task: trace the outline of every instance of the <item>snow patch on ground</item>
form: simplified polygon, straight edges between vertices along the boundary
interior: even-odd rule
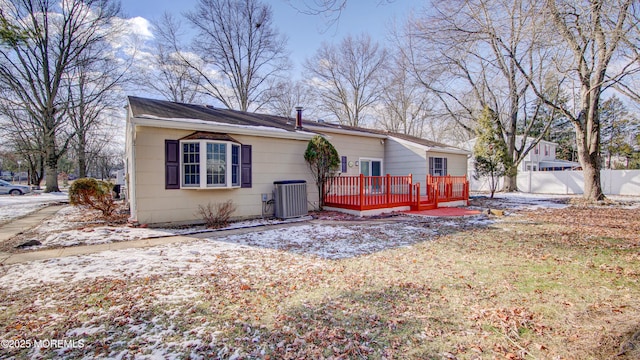
[[[113,251],[106,251],[94,254],[79,256],[74,256],[17,264],[4,267],[5,272],[0,279],[0,287],[7,288],[11,291],[17,291],[24,287],[42,286],[48,283],[75,282],[102,277],[110,278],[145,277],[170,273],[195,274],[218,256],[225,253],[231,257],[238,256],[238,250],[251,250],[227,243],[200,240],[187,244],[174,244],[149,248],[130,249]],[[194,256],[195,251],[198,255]]]
[[[407,246],[430,239],[437,232],[436,228],[420,226],[413,223],[397,222],[396,223],[337,225],[307,224],[294,224],[285,228],[254,231],[236,235],[224,235],[203,239],[195,239],[191,242],[144,248],[108,251],[82,256],[75,256],[25,263],[4,267],[5,272],[0,279],[0,286],[15,292],[25,287],[43,286],[49,283],[74,282],[101,277],[112,278],[143,277],[176,273],[187,275],[196,275],[212,263],[223,258],[226,266],[235,267],[252,266],[252,258],[267,258],[275,253],[285,253],[304,256],[312,267],[317,261],[328,259],[340,259],[368,254],[391,248]],[[120,239],[127,233],[99,229],[91,233],[95,242],[103,236],[103,241],[108,241],[111,235]],[[69,242],[77,242],[79,238],[87,239],[86,233],[79,231],[67,231],[56,235],[60,245],[61,234],[67,234]],[[139,229],[151,233],[151,229]]]
[[[122,226],[98,226],[103,222],[97,221],[88,223],[81,220],[86,210],[78,207],[66,206],[60,210],[52,217],[44,221],[30,231],[24,242],[35,240],[39,241],[41,245],[29,247],[29,251],[55,247],[64,247],[101,244],[142,239],[213,232],[219,232],[229,230],[247,228],[256,228],[264,226],[278,224],[293,223],[312,219],[308,217],[283,221],[276,219],[259,219],[235,222],[224,228],[214,230],[199,226],[184,228],[146,228]]]
[[[68,202],[68,194],[60,192],[56,193],[35,193],[17,196],[5,195],[0,195],[0,223],[3,223],[24,216],[33,212],[52,203]]]
[[[49,283],[72,282],[98,277],[119,278],[159,275],[171,273],[196,274],[206,268],[209,263],[224,259],[226,266],[252,266],[252,258],[266,258],[283,253],[304,257],[311,267],[320,260],[333,260],[365,255],[391,248],[410,246],[428,240],[441,233],[471,226],[486,226],[494,223],[497,219],[484,215],[459,218],[446,218],[398,217],[373,221],[319,221],[290,224],[286,227],[271,229],[259,227],[271,222],[256,221],[240,223],[233,226],[255,226],[241,234],[229,235],[222,231],[212,233],[207,239],[195,239],[191,242],[144,248],[109,251],[89,255],[50,259],[2,267],[0,286],[15,292],[24,287],[41,286]],[[35,239],[43,243],[42,247],[105,243],[202,231],[203,227],[183,229],[161,229],[102,226],[74,229],[73,219],[81,210],[66,206],[58,214],[35,229]],[[523,194],[496,194],[496,199],[483,201],[492,207],[517,210],[568,206],[570,197],[564,196],[546,196]],[[37,203],[25,197],[1,198],[0,209],[10,206],[25,209]],[[49,201],[60,201],[61,195],[50,194],[42,199]],[[625,198],[631,205],[640,203],[640,198]]]
[[[407,246],[423,240],[435,234],[435,230],[412,226],[401,223],[387,223],[378,225],[365,225],[355,224],[347,227],[342,225],[323,225],[317,224],[303,225],[279,229],[260,231],[239,235],[232,235],[215,240],[236,244],[287,251],[299,254],[308,254],[327,259],[338,259],[352,257],[375,252],[391,247]]]

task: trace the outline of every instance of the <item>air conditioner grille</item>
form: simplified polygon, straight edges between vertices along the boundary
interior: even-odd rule
[[[284,219],[304,216],[308,214],[307,197],[306,181],[302,180],[289,180],[285,181],[278,181],[274,182],[275,217]]]

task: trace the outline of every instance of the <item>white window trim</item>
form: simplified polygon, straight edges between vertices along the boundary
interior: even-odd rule
[[[436,172],[440,172],[440,175],[433,175],[436,176],[445,176],[447,175],[445,171],[445,157],[435,156],[433,158],[433,169],[434,173]],[[440,164],[440,167],[435,166],[439,160]]]
[[[194,189],[198,190],[207,189],[233,189],[241,187],[241,172],[240,170],[242,162],[241,155],[242,157],[241,144],[231,141],[199,139],[194,140],[180,140],[180,189]],[[225,144],[226,150],[225,162],[226,168],[225,178],[226,182],[224,185],[220,184],[207,184],[207,144]],[[199,176],[200,182],[199,186],[187,185],[184,184],[184,157],[183,153],[184,149],[183,144],[187,144],[189,143],[199,143],[199,157],[200,163]],[[234,145],[238,147],[238,180],[237,184],[233,184],[232,149]]]
[[[362,157],[360,158],[359,159],[359,173],[361,173],[362,165],[361,165],[363,161],[369,161],[367,162],[375,161],[379,161],[380,163],[380,176],[384,176],[384,162],[382,158],[370,158]]]

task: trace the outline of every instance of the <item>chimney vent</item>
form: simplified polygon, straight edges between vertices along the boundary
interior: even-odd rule
[[[298,106],[295,108],[297,113],[296,118],[296,122],[295,129],[298,130],[302,129],[302,115],[303,107],[299,106]]]

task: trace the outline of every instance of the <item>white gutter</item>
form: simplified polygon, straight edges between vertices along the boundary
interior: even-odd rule
[[[211,131],[244,135],[301,140],[310,140],[315,134],[303,131],[297,131],[293,132],[278,128],[263,126],[246,126],[192,119],[170,119],[154,117],[147,115],[140,116],[131,118],[130,121],[133,125],[185,130],[185,129],[197,131]]]

